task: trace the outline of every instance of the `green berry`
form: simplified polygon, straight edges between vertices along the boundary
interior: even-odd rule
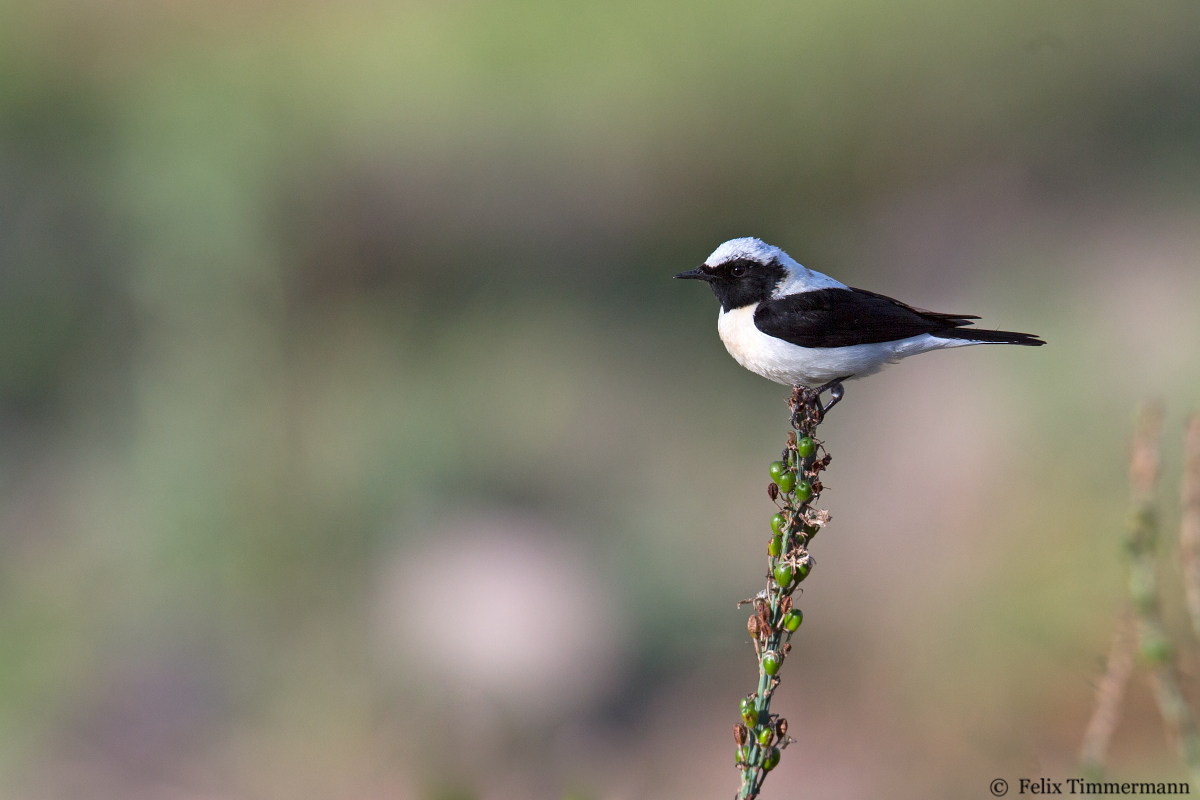
[[[813,456],[816,451],[816,442],[810,437],[805,436],[799,439],[797,443],[797,451],[800,457],[805,458]]]
[[[786,519],[783,514],[775,513],[771,519],[771,526],[774,533],[778,534],[782,532],[786,524]]]
[[[768,726],[759,731],[757,735],[757,740],[759,744],[765,747],[771,743],[773,732]]]
[[[771,539],[768,548],[768,552],[771,557],[778,557],[782,551],[782,536],[777,535]]]
[[[736,764],[743,764],[748,763],[749,760],[750,748],[744,746],[737,748],[736,754]]]
[[[779,763],[781,756],[780,750],[776,747],[772,747],[766,756],[763,762],[763,766],[764,770],[769,771],[776,767]]]
[[[808,562],[804,562],[799,565],[796,575],[796,581],[799,582],[804,580],[809,574],[811,570],[811,564]]]
[[[762,663],[763,670],[769,675],[775,675],[778,671],[783,661],[783,655],[777,651],[768,651],[763,656]]]
[[[752,700],[748,698],[744,698],[741,702],[740,707],[740,713],[744,723],[748,726],[753,728],[757,723],[759,714]]]
[[[796,483],[796,497],[798,502],[803,503],[808,502],[812,497],[812,489],[811,485],[808,481],[802,480]]]
[[[781,491],[786,494],[791,492],[795,488],[796,482],[796,474],[793,472],[783,472],[775,481]]]
[[[770,464],[769,468],[769,472],[772,480],[778,483],[780,477],[788,471],[786,465],[781,461],[775,461]]]
[[[790,632],[795,632],[801,626],[803,619],[802,611],[798,609],[793,609],[783,617],[782,624],[785,629]]]
[[[781,588],[787,588],[792,582],[794,575],[792,567],[787,564],[778,564],[773,571],[773,575],[776,582]]]

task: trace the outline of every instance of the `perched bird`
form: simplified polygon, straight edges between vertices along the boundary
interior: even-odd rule
[[[730,240],[720,245],[700,267],[673,277],[707,281],[721,305],[717,330],[729,353],[744,367],[777,383],[834,391],[830,408],[842,395],[841,381],[870,375],[903,358],[932,350],[980,344],[1009,344],[1039,346],[1046,343],[1032,334],[969,328],[976,316],[928,312],[876,293],[849,287],[823,274],[803,267],[779,248],[750,237]]]

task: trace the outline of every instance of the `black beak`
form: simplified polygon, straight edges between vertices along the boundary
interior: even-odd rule
[[[699,267],[690,271],[680,273],[672,277],[678,279],[694,279],[707,281],[711,281],[714,276],[708,274],[703,271],[703,267]]]

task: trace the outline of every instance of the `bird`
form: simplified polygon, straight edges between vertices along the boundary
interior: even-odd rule
[[[816,390],[818,396],[830,389],[832,400],[822,408],[826,412],[844,396],[842,382],[871,375],[904,358],[933,350],[981,344],[1043,346],[1044,340],[1033,334],[970,327],[979,316],[925,311],[878,293],[848,286],[831,277],[802,266],[781,249],[752,236],[724,241],[698,268],[678,274],[673,278],[706,281],[721,305],[717,330],[727,350],[741,366],[774,382]]]

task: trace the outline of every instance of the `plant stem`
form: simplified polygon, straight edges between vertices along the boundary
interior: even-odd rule
[[[768,546],[767,588],[746,602],[755,608],[747,626],[753,639],[759,666],[758,689],[742,701],[742,722],[734,727],[738,747],[737,764],[742,774],[738,800],[757,798],[767,774],[778,762],[781,750],[793,741],[787,734],[787,721],[770,711],[770,702],[780,680],[776,674],[791,648],[791,638],[802,617],[798,608],[793,609],[792,596],[815,564],[807,550],[809,542],[829,520],[829,514],[812,506],[822,489],[818,474],[829,465],[830,455],[818,456],[824,446],[814,438],[823,415],[817,391],[796,385],[789,401],[791,427],[778,469],[782,474],[769,485],[769,494],[778,507],[782,521]]]
[[[1195,413],[1189,420],[1185,437],[1185,462],[1181,488],[1182,516],[1180,531],[1180,548],[1187,607],[1194,632],[1200,638],[1200,413]]]
[[[1104,675],[1097,688],[1096,705],[1084,735],[1080,759],[1081,767],[1085,777],[1094,781],[1102,778],[1107,750],[1119,719],[1124,692],[1135,666],[1136,633],[1132,614],[1126,609],[1119,616]]]
[[[1170,646],[1162,624],[1157,582],[1155,553],[1158,541],[1158,524],[1155,501],[1159,462],[1158,447],[1162,421],[1162,410],[1158,404],[1146,404],[1140,412],[1132,447],[1130,471],[1132,510],[1128,549],[1130,556],[1130,591],[1137,620],[1139,647],[1142,657],[1151,667],[1151,682],[1167,732],[1189,769],[1193,785],[1200,787],[1200,737],[1194,717],[1181,691]]]

